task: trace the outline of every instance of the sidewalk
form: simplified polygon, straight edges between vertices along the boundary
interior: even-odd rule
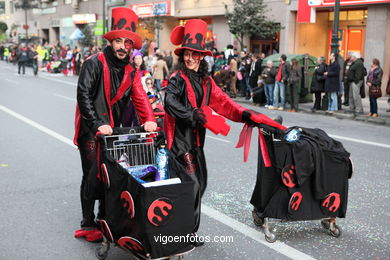
[[[331,116],[335,117],[339,119],[344,119],[360,121],[370,123],[376,124],[383,125],[390,127],[390,112],[386,112],[390,107],[388,103],[387,104],[388,97],[386,96],[378,99],[378,113],[379,117],[374,118],[367,116],[370,110],[370,105],[369,100],[366,96],[362,101],[364,111],[364,115],[355,116],[355,115],[351,113],[347,113],[344,111],[348,111],[348,107],[342,106],[342,110],[338,112],[332,114],[328,114],[324,111],[320,111],[312,112],[311,109],[313,107],[313,103],[299,103],[299,113],[305,113],[316,114],[320,116]],[[253,104],[252,102],[242,97],[238,97],[234,99],[237,103]],[[288,109],[289,104],[285,105]]]

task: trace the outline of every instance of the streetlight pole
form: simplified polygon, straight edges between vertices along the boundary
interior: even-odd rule
[[[334,22],[332,34],[331,51],[333,53],[337,55],[338,55],[339,51],[339,39],[338,35],[339,25],[339,20],[340,4],[340,0],[335,0],[334,15]]]
[[[25,38],[28,39],[28,27],[29,27],[27,23],[27,8],[24,8],[25,16],[25,22],[24,26],[25,30]]]
[[[103,0],[103,36],[106,32],[106,0]],[[105,38],[102,38],[102,47],[105,47],[106,43],[106,42]]]

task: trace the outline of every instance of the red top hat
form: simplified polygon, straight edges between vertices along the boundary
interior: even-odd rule
[[[178,45],[182,44],[182,46],[176,49],[174,52],[177,56],[181,54],[182,50],[187,49],[203,53],[204,55],[213,56],[211,51],[205,49],[205,43],[207,28],[207,24],[203,20],[197,19],[188,20],[185,26],[179,26],[175,27],[171,33],[171,38],[170,36],[171,41],[174,45]]]
[[[138,17],[133,10],[123,7],[112,8],[112,16],[111,31],[102,36],[109,41],[111,41],[117,38],[127,38],[131,39],[134,43],[134,48],[139,50],[142,46],[142,40],[139,35],[135,33],[138,22]]]

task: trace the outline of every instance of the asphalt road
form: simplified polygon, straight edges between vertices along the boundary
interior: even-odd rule
[[[203,199],[203,212],[199,236],[232,236],[233,242],[208,243],[188,254],[185,259],[370,259],[390,259],[390,178],[389,174],[390,132],[388,127],[318,115],[272,111],[245,105],[270,116],[282,115],[286,126],[296,125],[322,129],[342,142],[353,158],[355,171],[350,183],[347,217],[337,221],[344,232],[340,238],[331,237],[321,227],[318,221],[274,223],[279,240],[272,244],[266,242],[260,229],[253,224],[249,202],[256,178],[256,137],[252,137],[252,145],[248,163],[243,163],[243,150],[234,148],[242,125],[233,122],[229,136],[223,137],[208,133],[205,149],[209,172],[208,187]],[[26,76],[16,76],[17,67],[0,62],[0,69],[0,259],[95,259],[94,252],[98,245],[75,239],[72,234],[79,226],[81,212],[79,198],[79,187],[81,179],[80,155],[72,143],[76,87],[77,78],[44,74],[34,77],[30,67]],[[111,248],[108,259],[127,259],[128,255],[118,248]]]

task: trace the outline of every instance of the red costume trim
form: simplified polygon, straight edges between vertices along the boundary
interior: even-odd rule
[[[130,75],[133,70],[130,64],[126,65],[124,75],[120,86],[115,97],[111,100],[110,94],[111,86],[111,81],[110,72],[105,56],[103,52],[98,54],[98,59],[103,65],[103,82],[105,99],[109,110],[109,114],[110,126],[114,128],[114,122],[112,112],[112,107],[116,102],[122,98],[125,93],[131,86],[131,77]],[[135,106],[142,123],[149,121],[155,122],[153,111],[150,105],[146,94],[142,87],[139,74],[135,72],[133,80],[131,96],[133,100]],[[79,134],[80,128],[81,116],[80,111],[78,105],[76,105],[75,118],[75,135],[73,141],[76,146],[79,146],[77,141]]]

